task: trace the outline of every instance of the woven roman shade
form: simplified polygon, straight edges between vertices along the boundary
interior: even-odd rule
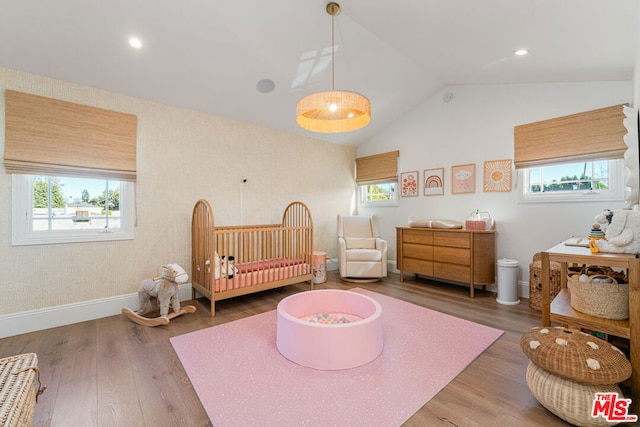
[[[514,162],[516,168],[525,168],[544,165],[592,160],[622,158],[627,148],[623,139],[627,132],[623,124],[624,117],[623,104],[527,124],[515,126],[514,131]]]
[[[136,181],[136,150],[137,116],[78,104],[9,90],[5,91],[5,140],[4,163],[7,173],[85,177],[132,181]]]
[[[397,179],[398,170],[397,169],[397,159],[399,156],[399,150],[385,153],[358,158],[356,160],[356,182],[360,184],[368,182],[387,180]]]

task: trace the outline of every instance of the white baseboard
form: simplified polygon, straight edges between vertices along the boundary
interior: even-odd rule
[[[518,294],[520,298],[524,298],[529,299],[529,282],[519,281],[517,282],[518,289]],[[389,260],[387,263],[389,272],[398,273],[399,275],[400,271],[397,268],[396,261]],[[495,283],[491,285],[487,285],[487,290],[497,293],[497,286]]]
[[[530,291],[529,286],[529,282],[518,281],[518,293],[521,298],[524,298],[529,299],[529,293]]]
[[[131,309],[136,309],[138,305],[138,299],[137,292],[118,296],[51,307],[35,310],[26,311],[4,315],[0,315],[0,338],[8,337],[36,331],[120,314],[123,307],[127,307]],[[180,301],[191,300],[191,283],[179,285]]]
[[[4,338],[17,335],[76,323],[120,314],[123,307],[127,307],[133,309],[137,308],[138,302],[137,292],[118,296],[51,307],[35,310],[26,311],[4,315],[0,315],[0,338]],[[190,300],[192,288],[190,283],[179,285],[180,301]],[[519,294],[520,298],[529,298],[529,283],[520,281],[518,285]],[[388,270],[399,274],[395,262],[389,262]],[[490,285],[487,290],[496,291],[495,285]]]
[[[396,261],[392,260],[388,260],[387,263],[387,268],[388,272],[391,272],[399,274],[401,272],[397,269],[397,265]]]

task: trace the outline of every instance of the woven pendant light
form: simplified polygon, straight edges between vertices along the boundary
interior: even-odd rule
[[[331,1],[326,8],[327,13],[332,16],[332,90],[310,94],[299,101],[296,110],[296,120],[299,126],[312,132],[331,133],[347,132],[362,128],[370,122],[370,101],[364,96],[355,92],[334,89],[335,62],[334,23],[335,17],[340,11],[340,5]]]

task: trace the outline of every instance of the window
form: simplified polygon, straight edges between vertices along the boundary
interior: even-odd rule
[[[623,159],[615,160],[600,160],[532,167],[519,169],[518,178],[521,184],[520,202],[567,202],[590,201],[620,201],[624,199],[624,181],[623,176],[624,168]]]
[[[368,206],[397,206],[397,200],[396,191],[397,183],[395,182],[382,182],[365,184],[358,187],[360,205],[365,207]]]
[[[15,91],[7,89],[5,93],[5,120],[4,163],[5,171],[12,175],[12,245],[20,245],[133,239],[135,214],[134,183],[136,179],[137,119],[135,115]]]
[[[358,198],[360,206],[364,207],[381,206],[397,206],[397,198],[396,191],[398,176],[397,170],[399,151],[393,151],[391,152],[377,154],[356,159],[356,182],[358,186]]]
[[[12,190],[13,222],[12,245],[21,245],[116,240],[133,239],[134,216],[134,184],[130,182],[99,179],[77,178],[14,174],[12,178]]]

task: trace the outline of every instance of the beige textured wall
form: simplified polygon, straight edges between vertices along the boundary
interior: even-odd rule
[[[212,204],[217,224],[222,225],[243,224],[278,223],[287,204],[295,199],[305,202],[312,212],[315,229],[315,250],[326,250],[331,258],[336,256],[336,215],[349,213],[354,195],[353,172],[355,148],[333,144],[282,132],[272,129],[177,108],[0,67],[0,148],[4,149],[4,89],[10,89],[133,114],[138,116],[137,181],[137,224],[134,241],[25,246],[11,247],[11,176],[0,171],[0,205],[5,215],[0,215],[0,283],[2,298],[0,315],[132,293],[142,279],[158,275],[162,263],[177,262],[190,272],[191,211],[198,198],[205,198]],[[249,180],[240,189],[242,176]]]

